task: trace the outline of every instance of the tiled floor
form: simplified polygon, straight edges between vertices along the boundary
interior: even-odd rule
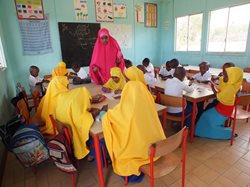
[[[237,124],[236,131],[240,136],[235,139],[233,147],[229,145],[229,141],[210,140],[208,139],[196,138],[192,144],[188,143],[187,148],[186,177],[186,186],[192,186],[201,187],[205,186],[218,187],[250,186],[250,145],[248,141],[250,134],[250,124],[246,124],[244,121]],[[71,187],[71,176],[60,172],[49,160],[39,165],[36,175],[32,173],[31,168],[25,168],[17,161],[13,155],[9,154],[8,157],[2,185],[4,187],[48,187]],[[94,163],[89,163],[84,158],[80,163],[79,173],[77,179],[77,187],[99,187],[97,169]],[[170,174],[155,181],[155,187],[161,187],[169,186],[174,187],[181,187],[181,167],[179,167]],[[106,185],[112,187],[125,186],[122,179],[114,173],[110,165],[109,168],[104,170]],[[127,185],[130,186],[145,187],[149,186],[149,181],[147,176],[141,183]]]

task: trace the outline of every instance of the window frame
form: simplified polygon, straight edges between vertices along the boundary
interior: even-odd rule
[[[175,22],[174,38],[174,53],[185,54],[201,54],[202,50],[203,34],[202,29],[203,31],[204,17],[204,12],[197,12],[199,13],[194,13],[186,15],[181,16],[177,16],[176,15],[175,20],[174,24]],[[190,16],[199,15],[197,14],[202,14],[202,18],[201,31],[201,35],[200,50],[198,51],[192,51],[194,50],[190,51],[189,50],[183,51],[178,51],[176,50],[177,40],[176,42],[177,36],[177,18],[184,17],[188,16],[188,22],[187,39],[187,49],[188,49],[189,33],[189,24]]]
[[[5,54],[3,47],[3,41],[1,35],[0,36],[0,53],[2,60],[3,58],[3,63],[0,63],[0,71],[2,71],[6,69],[7,68],[7,64]]]
[[[211,55],[222,55],[229,56],[227,55],[235,56],[239,56],[246,55],[248,52],[248,47],[249,49],[248,42],[249,42],[248,39],[250,36],[250,19],[249,22],[248,30],[247,34],[246,47],[244,52],[233,52],[225,51],[226,47],[227,38],[228,34],[228,29],[230,13],[230,9],[234,7],[250,4],[250,3],[244,3],[240,4],[229,6],[213,9],[208,12],[208,18],[207,33],[206,46],[205,53]],[[227,8],[229,9],[228,12],[229,12],[227,18],[227,27],[226,34],[225,43],[224,52],[215,51],[215,52],[208,51],[209,39],[210,32],[210,28],[211,12],[219,10]]]

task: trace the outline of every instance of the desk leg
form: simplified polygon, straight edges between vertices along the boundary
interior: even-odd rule
[[[99,138],[97,134],[95,137],[94,135],[94,143],[96,155],[97,166],[98,168],[98,173],[100,185],[100,187],[104,187],[105,186],[104,181],[103,171],[102,167],[101,154],[100,149]]]
[[[162,125],[164,130],[166,130],[166,108],[162,113]]]
[[[191,144],[192,143],[194,138],[195,123],[196,115],[196,111],[197,103],[195,99],[193,102],[192,117],[191,127],[190,140]]]

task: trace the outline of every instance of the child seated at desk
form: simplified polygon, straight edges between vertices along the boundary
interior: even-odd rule
[[[113,91],[115,92],[115,94],[121,93],[122,90],[126,83],[125,79],[122,73],[120,68],[116,67],[112,68],[111,67],[110,73],[111,77],[108,81],[108,82],[104,84],[102,90],[107,93],[111,93],[109,92]]]
[[[194,89],[190,86],[186,85],[183,81],[186,75],[186,70],[182,67],[177,67],[175,71],[173,79],[167,79],[165,85],[165,95],[167,95],[179,97],[183,97],[183,91],[190,92],[194,91],[192,90]],[[168,111],[171,115],[180,116],[182,115],[182,107],[167,107]],[[185,109],[185,115],[186,115],[192,112],[192,106],[188,103],[187,102]],[[191,116],[188,118],[186,118],[185,123],[185,125],[189,127],[191,124]]]
[[[124,59],[125,65],[126,70],[127,69],[132,66],[133,66],[132,62],[130,60],[126,59]]]
[[[149,58],[145,58],[142,63],[142,64],[145,68],[147,72],[146,72],[149,76],[154,77],[155,77],[154,69],[154,65],[153,67],[152,62],[151,64]]]
[[[142,65],[138,65],[137,68],[141,70],[143,72],[145,81],[147,82],[145,83],[151,87],[154,87],[155,83],[156,85],[157,79],[155,77],[151,77],[150,74],[149,76],[147,72],[146,74],[146,70],[144,66]]]
[[[208,83],[211,79],[211,75],[209,71],[209,63],[205,61],[201,62],[199,65],[200,73],[198,73],[192,76],[191,79],[189,76],[189,79],[194,80],[195,80],[199,83]]]
[[[48,82],[46,81],[40,77],[39,76],[39,68],[36,66],[30,66],[29,72],[30,71],[29,81],[29,85],[31,93],[35,90],[37,89],[40,93],[41,96],[44,95],[44,90],[42,84],[44,82]]]
[[[175,69],[179,66],[179,62],[178,59],[173,59],[171,60],[166,62],[165,67],[162,66],[160,70],[159,75],[163,80],[166,80],[168,78],[172,78],[174,74]]]
[[[73,77],[73,84],[83,84],[90,83],[91,81],[90,77],[87,74],[83,67],[79,67],[81,66],[77,64],[73,64],[72,68],[73,72],[71,72],[71,77]]]

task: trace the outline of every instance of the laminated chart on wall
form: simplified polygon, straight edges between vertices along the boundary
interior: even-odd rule
[[[127,8],[126,4],[122,3],[121,4],[115,3],[114,4],[114,17],[117,18],[126,18],[127,16]]]
[[[49,26],[49,22],[47,18],[44,20],[35,21],[21,20],[20,19],[19,24],[21,36],[23,49],[23,54],[26,55],[37,55],[44,54],[52,52],[52,47],[50,33]]]
[[[144,5],[142,4],[139,4],[135,5],[135,10],[136,12],[135,11],[136,21],[138,23],[144,23]]]
[[[85,0],[73,0],[74,2],[74,7],[76,20],[88,20],[88,16],[87,1]]]
[[[96,17],[96,21],[103,22],[112,22],[114,21],[113,4],[113,0],[95,0],[95,9]]]
[[[111,35],[116,39],[119,44],[121,48],[132,48],[132,25],[126,24],[120,24],[106,23],[102,23],[101,26],[103,28],[107,28],[109,30]]]
[[[151,3],[145,3],[145,26],[148,27],[157,27],[157,4]]]
[[[43,5],[42,0],[15,0],[15,4],[16,8],[17,16],[19,20],[25,19],[32,20],[43,20],[45,18],[44,15]]]

